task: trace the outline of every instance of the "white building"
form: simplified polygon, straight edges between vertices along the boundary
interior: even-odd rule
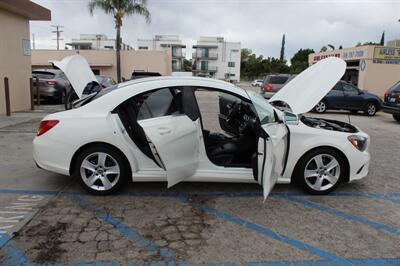
[[[111,50],[115,49],[116,45],[116,40],[114,39],[109,39],[106,35],[102,34],[80,34],[80,38],[78,39],[72,39],[71,43],[66,43],[67,46],[71,46],[72,49],[77,50],[101,50],[106,49]],[[134,50],[131,46],[124,43],[121,43],[121,50]]]
[[[153,39],[137,39],[138,46],[138,50],[147,50],[166,51],[170,51],[172,55],[172,71],[175,72],[183,71],[183,60],[185,56],[183,49],[187,47],[181,43],[183,42],[180,40],[178,35],[155,35]]]
[[[192,71],[194,76],[212,77],[229,81],[236,82],[240,81],[241,42],[226,42],[223,37],[201,37],[193,47],[195,51],[192,55],[193,64]]]
[[[387,41],[387,42],[386,46],[395,47],[400,47],[400,39],[395,39],[393,40]]]

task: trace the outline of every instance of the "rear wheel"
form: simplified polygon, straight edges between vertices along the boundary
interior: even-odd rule
[[[93,146],[86,149],[78,156],[74,170],[74,174],[79,181],[82,187],[91,194],[100,195],[108,195],[118,191],[130,176],[130,169],[129,164],[122,154],[114,149],[107,146],[99,145]]]
[[[296,167],[294,174],[297,182],[303,187],[303,189],[312,194],[322,195],[327,194],[336,189],[344,178],[345,172],[345,162],[341,155],[333,149],[325,148],[320,148],[312,151],[303,156]]]
[[[400,122],[400,115],[398,114],[393,114],[393,118],[398,122]]]
[[[322,100],[323,101],[321,101],[314,107],[314,111],[318,113],[322,113],[326,112],[327,108],[327,106],[326,102]]]
[[[370,116],[374,116],[376,114],[377,110],[376,105],[373,103],[367,103],[367,104],[364,111],[366,115]]]
[[[78,97],[74,90],[72,88],[66,95],[65,97],[64,104],[66,110],[72,109],[73,105],[73,102],[78,99]]]

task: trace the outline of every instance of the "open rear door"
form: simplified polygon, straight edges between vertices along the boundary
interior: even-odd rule
[[[145,132],[149,140],[154,146],[152,150],[153,153],[156,158],[160,158],[167,171],[168,187],[170,187],[182,181],[186,178],[193,176],[198,167],[199,144],[198,133],[199,119],[192,121],[187,115],[181,114],[183,115],[170,115],[138,121]]]

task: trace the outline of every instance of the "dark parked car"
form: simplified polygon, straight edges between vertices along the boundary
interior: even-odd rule
[[[40,98],[43,99],[51,100],[55,101],[59,103],[63,103],[66,95],[70,90],[70,84],[68,80],[62,71],[57,69],[41,69],[32,71],[33,83],[36,89],[37,84],[39,87]],[[36,97],[37,92],[34,88],[34,96]]]
[[[383,109],[384,112],[392,114],[394,119],[399,122],[400,122],[400,81],[399,81],[385,92],[384,96]]]
[[[295,77],[295,75],[287,74],[270,74],[272,75],[267,75],[262,84],[260,87],[260,92],[263,97],[269,99],[284,86],[291,80]]]
[[[371,116],[375,115],[377,111],[381,110],[382,106],[382,100],[376,95],[367,92],[360,89],[353,85],[343,81],[339,81],[331,91],[314,107],[314,111],[318,113],[322,113],[329,109],[344,110],[348,110],[353,113],[357,113],[359,111],[363,111],[366,115]]]
[[[157,72],[138,71],[134,71],[131,76],[131,80],[142,78],[158,76],[161,76],[161,74]]]

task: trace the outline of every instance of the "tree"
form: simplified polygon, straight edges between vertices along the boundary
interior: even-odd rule
[[[192,71],[192,60],[189,60],[185,58],[183,60],[183,71],[190,72]]]
[[[140,2],[136,0],[90,0],[88,7],[91,15],[93,15],[95,9],[97,8],[104,11],[107,14],[113,15],[115,21],[116,35],[116,54],[117,76],[118,82],[121,82],[121,66],[120,59],[121,39],[120,32],[123,22],[124,17],[136,14],[140,15],[145,17],[147,23],[150,23],[151,19],[151,15],[146,6],[147,4],[147,0],[141,0]]]
[[[384,46],[385,38],[385,31],[383,31],[380,42],[380,45]]]
[[[285,44],[285,34],[283,34],[281,46],[280,55],[280,60],[283,61],[284,61]]]
[[[294,73],[299,73],[304,70],[308,67],[308,58],[309,54],[314,53],[315,53],[313,49],[307,49],[301,49],[297,52],[295,53],[291,59],[291,72]]]

